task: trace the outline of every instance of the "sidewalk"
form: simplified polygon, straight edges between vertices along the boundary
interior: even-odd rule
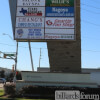
[[[0,83],[0,90],[3,89],[3,84]]]

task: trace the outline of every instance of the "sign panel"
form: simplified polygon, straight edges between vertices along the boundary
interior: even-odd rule
[[[16,20],[16,27],[22,27],[20,28],[25,27],[44,27],[44,18],[40,17],[17,17]]]
[[[76,37],[73,35],[69,35],[57,34],[45,34],[45,39],[60,39],[65,40],[63,39],[67,40],[66,39],[68,40],[72,40]]]
[[[45,0],[17,0],[17,6],[25,6],[23,7],[28,6],[26,7],[33,6],[45,6]]]
[[[46,6],[74,6],[74,0],[46,0]]]
[[[45,29],[45,34],[73,34],[74,36],[74,29]]]
[[[44,29],[38,28],[16,28],[15,33],[15,39],[44,39]]]
[[[15,58],[16,54],[3,54],[6,56],[10,56],[8,57],[14,56]]]
[[[74,15],[74,7],[46,7],[46,17],[73,17]]]
[[[28,16],[37,16],[42,17],[40,16],[45,16],[45,8],[43,7],[17,7],[17,16],[25,16],[23,17]]]
[[[45,25],[46,28],[74,28],[74,18],[48,18],[50,17],[46,18]]]

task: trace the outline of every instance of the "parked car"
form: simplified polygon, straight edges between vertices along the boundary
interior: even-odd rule
[[[6,79],[4,78],[0,78],[0,83],[5,83],[6,85]]]

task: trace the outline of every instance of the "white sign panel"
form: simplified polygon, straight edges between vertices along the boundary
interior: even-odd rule
[[[17,6],[45,6],[45,0],[17,0]]]
[[[44,29],[36,28],[16,28],[15,33],[15,39],[44,39]]]
[[[26,16],[24,17],[33,16],[37,16],[42,17],[40,16],[45,16],[45,8],[43,7],[17,7],[17,16]]]
[[[45,27],[48,28],[74,28],[74,18],[54,18],[56,17],[52,18],[48,18],[47,16],[45,23]]]
[[[44,18],[40,17],[16,17],[16,27],[22,27],[20,28],[27,27],[44,27]]]
[[[59,34],[45,34],[45,39],[60,39],[65,40],[63,39],[72,40],[76,37],[73,35],[65,35],[61,34],[63,35]]]
[[[73,34],[74,36],[74,29],[45,29],[45,34]]]

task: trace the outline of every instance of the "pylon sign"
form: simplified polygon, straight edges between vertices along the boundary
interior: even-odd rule
[[[46,41],[51,40],[49,41],[56,40],[75,40],[75,0],[17,0],[17,4],[16,19],[15,32],[14,37],[16,40],[23,41],[29,41],[27,40],[34,41]]]

